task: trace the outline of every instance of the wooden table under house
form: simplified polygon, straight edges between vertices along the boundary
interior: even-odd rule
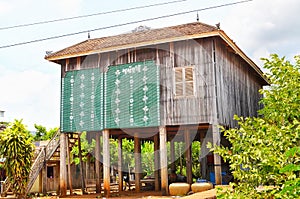
[[[223,31],[217,27],[198,22],[191,23],[157,29],[144,30],[112,36],[90,39],[45,56],[46,59],[61,66],[61,123],[60,146],[60,195],[65,196],[67,192],[67,134],[84,131],[94,133],[96,137],[95,155],[96,179],[96,191],[100,192],[102,188],[106,197],[110,196],[110,138],[118,139],[118,164],[119,190],[123,190],[122,165],[122,142],[124,138],[134,139],[135,177],[135,191],[141,191],[141,141],[150,140],[154,142],[154,159],[155,165],[154,180],[155,190],[161,190],[163,195],[168,195],[168,168],[175,169],[174,142],[185,142],[185,147],[187,183],[192,183],[192,171],[191,142],[200,141],[203,149],[208,141],[219,145],[222,137],[218,126],[233,127],[237,125],[233,118],[234,114],[242,116],[256,116],[261,96],[258,90],[268,83],[259,67],[249,58],[242,51]],[[214,175],[216,184],[222,184],[222,171],[221,158],[215,154],[213,160]],[[201,168],[206,168],[207,164],[203,157]],[[170,154],[167,150],[167,142],[170,142]],[[101,137],[103,144],[99,145]],[[103,159],[99,155],[103,152]],[[103,187],[100,186],[103,178]]]

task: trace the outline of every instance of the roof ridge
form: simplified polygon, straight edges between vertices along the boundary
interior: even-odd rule
[[[128,44],[132,44],[142,42],[147,42],[152,41],[169,38],[172,38],[185,35],[190,35],[202,33],[212,32],[218,30],[216,27],[202,22],[192,22],[183,24],[164,27],[151,29],[143,31],[125,33],[89,39],[83,41],[65,48],[61,50],[57,51],[45,56],[45,59],[50,59],[54,57],[64,56],[68,55],[72,56],[72,55],[84,52],[89,52],[95,50],[95,48],[101,49],[114,46],[118,46]]]

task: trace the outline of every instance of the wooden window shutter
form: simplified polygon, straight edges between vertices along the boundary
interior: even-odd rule
[[[185,68],[185,96],[194,96],[194,85],[193,78],[194,80],[193,75],[193,69],[192,67],[189,67]]]
[[[183,96],[184,92],[183,87],[183,72],[182,68],[175,68],[175,95],[178,97]]]

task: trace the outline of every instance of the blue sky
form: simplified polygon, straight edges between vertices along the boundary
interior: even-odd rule
[[[56,51],[87,39],[87,33],[74,36],[8,48],[0,48],[0,110],[5,110],[5,117],[0,119],[10,121],[21,118],[31,131],[35,123],[50,128],[59,126],[60,80],[60,67],[43,59],[46,51]],[[200,21],[209,24],[214,25],[220,21],[221,27],[251,59],[261,66],[260,57],[267,57],[271,53],[276,53],[282,56],[286,56],[291,59],[295,55],[300,54],[300,22],[297,17],[300,7],[300,0],[255,0],[247,3],[199,12]],[[6,30],[0,30],[0,46],[86,30],[92,29],[149,18],[229,3],[237,2],[233,0],[187,0],[179,3],[136,10],[67,21]],[[170,1],[148,0],[130,0],[126,1],[116,0],[105,1],[87,0],[45,0],[41,1],[35,0],[0,0],[0,28],[8,26],[89,14]],[[144,25],[155,28],[188,23],[196,21],[196,13],[152,21],[99,31],[91,32],[91,38],[100,37],[128,32],[140,25]]]

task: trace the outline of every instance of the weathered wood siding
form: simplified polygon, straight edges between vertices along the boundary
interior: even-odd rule
[[[218,117],[220,124],[234,126],[233,115],[236,114],[244,116],[255,116],[258,109],[258,102],[260,98],[258,91],[261,87],[260,81],[252,69],[243,60],[233,53],[232,54],[219,38],[206,38],[195,40],[188,40],[149,46],[141,48],[126,49],[82,57],[77,61],[78,66],[65,66],[62,70],[92,68],[98,67],[105,72],[108,66],[150,60],[155,60],[160,67],[161,99],[161,125],[176,125],[206,123],[212,123],[213,117],[213,101],[217,99]],[[187,67],[194,66],[194,83],[195,91],[193,97],[175,97],[175,67]],[[77,63],[73,61],[68,60],[63,63]]]
[[[218,115],[219,123],[233,127],[237,124],[233,119],[234,114],[245,117],[252,116],[257,116],[257,111],[260,109],[259,102],[262,96],[258,92],[263,86],[263,81],[251,67],[243,60],[237,55],[230,50],[220,39],[216,38],[215,41],[216,68],[217,90],[217,99]]]
[[[161,98],[162,102],[162,113],[163,123],[167,125],[195,124],[200,123],[206,123],[212,120],[212,99],[213,79],[213,65],[211,53],[212,49],[211,43],[209,39],[202,39],[197,41],[191,40],[172,43],[170,45],[170,56],[166,63],[161,64],[162,66],[161,81],[163,87],[164,87]],[[174,87],[175,80],[174,79],[174,67],[184,67],[186,66],[194,66],[194,77],[195,97],[176,97]]]

